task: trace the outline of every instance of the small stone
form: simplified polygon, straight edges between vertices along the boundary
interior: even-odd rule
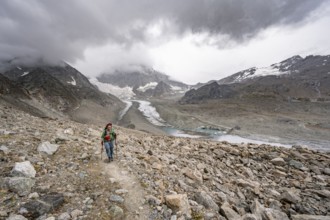
[[[83,215],[83,211],[76,209],[72,211],[71,214],[72,219],[77,219],[78,217]]]
[[[8,216],[10,217],[5,220],[28,220],[28,219],[21,215],[10,214],[12,215]]]
[[[1,151],[6,155],[10,152],[9,148],[3,145],[0,146],[0,151]]]
[[[121,196],[115,195],[111,195],[109,200],[113,202],[123,203],[124,201],[124,200]]]
[[[111,206],[111,207],[109,211],[112,218],[113,219],[122,219],[124,217],[124,213],[123,209],[118,206],[115,205]]]
[[[118,181],[114,178],[109,178],[111,184],[113,184],[117,182]]]
[[[286,163],[283,158],[275,158],[271,160],[271,163],[277,166],[284,166]]]
[[[39,198],[39,194],[36,192],[29,194],[28,197],[30,199],[34,199]]]
[[[326,175],[330,175],[330,168],[325,168],[323,171],[324,174]]]
[[[120,195],[125,194],[129,193],[128,192],[128,190],[122,189],[118,189],[120,190],[116,190],[115,193]]]
[[[71,218],[70,214],[66,212],[64,213],[62,213],[58,218],[58,220],[70,220]]]

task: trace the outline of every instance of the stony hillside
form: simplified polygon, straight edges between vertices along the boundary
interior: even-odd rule
[[[68,120],[54,120],[37,118],[4,105],[0,105],[0,183],[0,219],[7,219],[119,219],[209,219],[233,220],[242,219],[267,219],[284,220],[330,219],[330,154],[313,151],[298,145],[290,149],[270,146],[249,144],[235,145],[225,142],[217,142],[193,139],[157,136],[117,127],[118,139],[115,161],[108,163],[100,158],[100,139],[101,127],[76,123]]]
[[[114,96],[101,92],[93,85],[89,81],[84,75],[69,65],[63,62],[57,65],[49,65],[41,62],[27,65],[20,65],[16,63],[6,63],[6,65],[0,62],[0,68],[3,72],[0,76],[0,100],[4,101],[13,106],[27,112],[32,113],[37,116],[57,118],[62,117],[67,117],[80,122],[92,122],[96,123],[101,121],[95,117],[88,116],[98,111],[99,118],[107,118],[115,120],[115,115],[125,106],[120,100]]]

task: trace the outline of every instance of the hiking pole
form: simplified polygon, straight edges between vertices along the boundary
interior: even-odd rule
[[[103,148],[103,141],[101,141],[101,159],[102,161]]]
[[[118,153],[118,146],[117,139],[115,139],[115,144],[116,150],[115,148],[117,159],[119,158]]]

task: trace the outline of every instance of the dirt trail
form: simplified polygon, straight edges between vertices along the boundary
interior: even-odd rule
[[[122,189],[129,191],[121,196],[124,198],[125,214],[125,219],[148,219],[150,211],[148,205],[145,205],[144,202],[145,193],[143,188],[140,184],[138,180],[133,174],[129,173],[126,169],[122,167],[118,161],[114,161],[110,163],[101,162],[101,167],[110,178],[114,178],[119,185],[121,190]]]

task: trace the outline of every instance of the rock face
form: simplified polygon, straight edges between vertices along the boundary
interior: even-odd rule
[[[83,117],[79,114],[78,108],[85,111],[90,110],[84,106],[91,102],[99,107],[104,106],[112,106],[107,110],[113,112],[119,111],[119,106],[124,104],[119,99],[110,94],[106,94],[98,90],[85,76],[65,62],[60,62],[56,65],[50,65],[46,64],[41,61],[33,65],[19,65],[14,60],[4,63],[0,61],[0,68],[3,72],[0,73],[0,99],[14,106],[27,112],[32,113],[37,116],[46,117],[69,117],[72,119],[86,122],[89,118]],[[107,114],[107,118],[111,117],[111,114]]]
[[[35,117],[0,104],[0,118],[1,122],[0,145],[7,147],[0,151],[0,219],[119,219],[240,219],[249,220],[272,219],[276,220],[297,219],[330,219],[330,193],[330,156],[329,152],[321,152],[298,146],[289,148],[252,144],[233,144],[215,141],[152,135],[139,131],[129,130],[116,126],[119,144],[115,153],[115,161],[108,163],[100,160],[100,134],[103,127],[87,124],[82,124],[63,119],[55,120]],[[50,145],[59,145],[58,149],[50,155],[38,152],[38,148],[46,139]],[[123,184],[122,180],[129,176],[135,177],[130,186],[139,186],[139,194]],[[111,172],[120,173],[121,177],[111,176]]]

